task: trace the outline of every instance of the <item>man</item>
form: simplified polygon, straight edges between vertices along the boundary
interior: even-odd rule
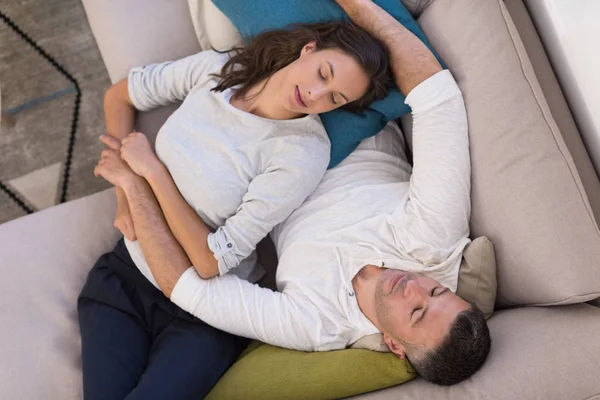
[[[159,287],[175,304],[208,324],[227,332],[288,348],[310,351],[321,351],[345,348],[366,335],[381,332],[388,347],[401,358],[407,357],[424,378],[439,384],[454,384],[472,375],[484,362],[490,347],[489,333],[482,313],[454,294],[463,249],[468,243],[470,172],[466,115],[461,93],[449,72],[443,70],[431,52],[416,37],[370,0],[336,0],[354,21],[387,45],[396,82],[413,111],[414,167],[412,171],[397,143],[402,133],[391,123],[377,136],[363,142],[355,152],[337,167],[328,172],[312,196],[272,233],[278,251],[277,292],[259,287],[230,274],[207,280],[201,279],[170,231],[147,183],[130,171],[115,151],[106,150],[96,172],[123,190],[129,204],[137,238]],[[118,151],[118,142],[110,146]]]

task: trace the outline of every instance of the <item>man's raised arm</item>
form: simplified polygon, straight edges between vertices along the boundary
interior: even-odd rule
[[[449,71],[443,70],[433,54],[421,41],[385,11],[370,0],[336,0],[354,22],[385,43],[388,48],[397,85],[406,96],[406,103],[412,108],[413,124],[413,168],[407,200],[394,215],[394,227],[411,235],[397,235],[406,239],[397,246],[416,261],[429,266],[442,263],[468,242],[470,210],[470,164],[468,128],[465,106],[460,89]]]
[[[420,83],[443,69],[433,54],[422,41],[371,0],[336,0],[353,22],[384,43],[388,49],[395,80],[402,93],[406,96]]]

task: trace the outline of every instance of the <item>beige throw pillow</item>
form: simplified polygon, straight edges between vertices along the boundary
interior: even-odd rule
[[[222,51],[243,45],[243,41],[240,34],[235,28],[231,22],[214,4],[211,0],[188,0],[192,22],[199,42],[202,50],[209,50],[212,48]]]
[[[462,298],[480,308],[487,319],[490,318],[493,313],[496,296],[497,281],[496,280],[496,266],[494,249],[490,240],[485,237],[479,237],[474,240],[465,248],[459,272],[458,285],[456,294]],[[384,341],[381,332],[363,337],[349,347],[355,349],[364,349],[381,352],[391,352]]]

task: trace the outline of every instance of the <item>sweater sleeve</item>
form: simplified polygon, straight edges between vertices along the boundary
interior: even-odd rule
[[[271,159],[264,171],[253,179],[236,213],[227,219],[225,224],[209,235],[208,244],[218,262],[219,271],[221,276],[236,267],[255,250],[257,244],[277,225],[290,215],[315,189],[325,172],[329,162],[330,150],[329,142],[324,138],[314,137],[309,141],[306,137],[280,144],[281,148],[276,152],[277,156]]]
[[[467,118],[464,102],[459,87],[448,70],[443,70],[420,84],[409,93],[405,102],[412,107],[413,119],[413,171],[409,184],[408,196],[403,205],[394,215],[394,229],[401,229],[411,234],[401,236],[404,242],[399,244],[406,254],[410,255],[417,261],[427,265],[443,263],[463,241],[468,240],[470,211],[470,162]]]
[[[176,305],[210,325],[229,333],[261,341],[276,346],[305,351],[318,351],[318,333],[315,329],[319,324],[318,310],[309,302],[296,301],[285,293],[275,292],[239,278],[232,274],[221,276],[208,280],[203,280],[191,266],[179,279],[171,295],[171,299]]]
[[[194,87],[208,83],[211,79],[211,74],[218,73],[226,61],[228,56],[211,50],[198,53],[179,60],[133,68],[128,74],[128,93],[136,109],[145,111],[179,101],[183,101],[188,94]]]

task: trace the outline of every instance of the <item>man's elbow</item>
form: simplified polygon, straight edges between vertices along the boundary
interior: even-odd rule
[[[198,274],[202,279],[207,280],[215,277],[219,275],[218,267],[215,267],[194,263],[194,267],[196,270]]]

